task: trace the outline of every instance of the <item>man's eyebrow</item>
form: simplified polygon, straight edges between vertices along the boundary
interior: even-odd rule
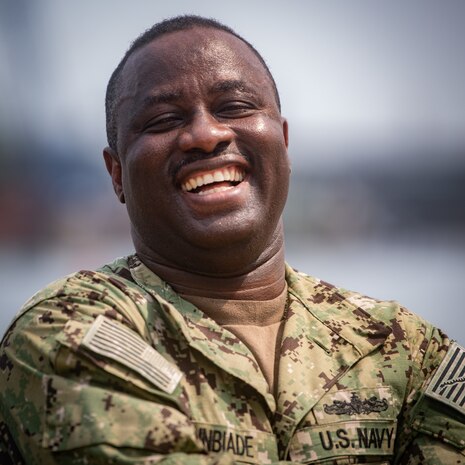
[[[170,92],[158,92],[158,93],[146,96],[138,107],[138,111],[144,110],[158,104],[163,103],[169,103],[180,98],[181,94],[180,92],[168,91]]]
[[[225,81],[220,81],[214,84],[211,89],[214,92],[225,92],[235,90],[248,93],[254,93],[251,87],[247,86],[245,82],[240,80],[223,80]]]

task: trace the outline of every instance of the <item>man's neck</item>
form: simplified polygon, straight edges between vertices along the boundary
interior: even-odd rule
[[[143,250],[136,248],[139,257],[146,266],[172,286],[175,291],[182,294],[220,299],[249,300],[270,300],[280,295],[285,285],[285,273],[284,244],[282,235],[280,235],[279,240],[254,263],[242,268],[245,270],[234,274],[221,275],[219,272],[208,276],[191,270],[179,269],[155,259]]]

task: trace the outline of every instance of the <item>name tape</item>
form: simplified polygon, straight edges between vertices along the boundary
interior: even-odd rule
[[[266,463],[276,463],[279,459],[276,438],[272,432],[268,432],[252,429],[250,430],[233,428],[225,425],[213,424],[198,422],[194,422],[195,425],[197,438],[201,441],[206,451],[215,453],[228,452],[234,455],[235,462],[258,465],[262,465]]]
[[[396,424],[395,420],[385,421],[374,420],[366,421],[357,421],[340,422],[336,424],[322,425],[305,428],[297,432],[291,440],[290,456],[293,461],[304,462],[309,460],[324,459],[331,457],[356,455],[375,456],[392,455],[396,434]]]

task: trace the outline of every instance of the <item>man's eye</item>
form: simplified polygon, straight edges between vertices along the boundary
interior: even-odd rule
[[[237,118],[244,117],[248,116],[253,113],[255,109],[252,105],[245,102],[235,102],[231,103],[225,104],[218,109],[217,114],[223,117]]]
[[[174,114],[163,114],[149,121],[144,127],[144,131],[151,132],[161,132],[170,130],[182,124],[182,119],[178,115]]]

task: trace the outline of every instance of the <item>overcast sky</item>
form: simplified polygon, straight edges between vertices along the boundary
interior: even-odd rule
[[[465,145],[465,2],[461,0],[319,1],[269,1],[236,0],[232,2],[173,0],[169,2],[109,0],[81,0],[77,2],[54,0],[29,1],[25,0],[0,0],[0,81],[2,100],[0,123],[9,133],[26,128],[42,138],[87,141],[91,158],[105,142],[103,104],[106,83],[112,71],[133,39],[153,23],[176,14],[191,13],[215,17],[231,26],[256,46],[266,59],[276,79],[282,98],[284,115],[289,119],[291,130],[291,151],[297,164],[310,161],[328,165],[340,163],[339,157],[357,157],[357,147],[367,145],[376,147],[430,144],[447,149]],[[317,146],[320,160],[309,157],[307,152]]]

